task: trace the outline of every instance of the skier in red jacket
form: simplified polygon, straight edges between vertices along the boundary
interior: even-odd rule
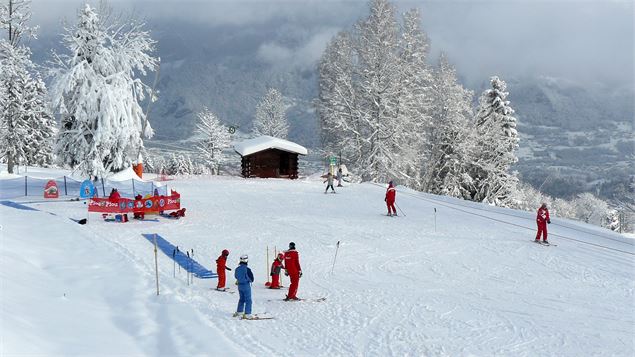
[[[295,243],[290,241],[289,246],[289,250],[285,251],[284,257],[285,275],[289,276],[291,281],[288,294],[284,300],[286,301],[293,300],[299,300],[296,296],[299,284],[299,280],[302,276],[302,271],[300,266],[299,257],[299,253],[295,249]]]
[[[222,291],[226,290],[225,286],[226,280],[226,275],[225,270],[231,271],[231,268],[226,266],[226,260],[230,252],[226,249],[224,249],[221,254],[216,261],[217,272],[218,278],[217,290],[221,290]]]
[[[546,203],[542,203],[541,207],[537,210],[537,218],[536,218],[538,230],[536,235],[535,242],[540,242],[540,237],[542,233],[544,243],[548,243],[547,236],[547,224],[550,224],[550,218],[548,209]]]
[[[385,201],[387,205],[388,211],[388,216],[397,216],[397,213],[395,207],[395,202],[396,190],[393,184],[393,181],[390,181],[386,192]],[[392,212],[391,214],[391,210],[392,208]]]
[[[284,254],[279,252],[277,256],[274,260],[271,267],[271,273],[272,281],[269,287],[271,289],[279,289],[281,288],[280,283],[280,273],[283,267]]]

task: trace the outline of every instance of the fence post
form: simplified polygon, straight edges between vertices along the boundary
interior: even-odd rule
[[[28,192],[27,185],[28,187],[27,181],[27,177],[25,174],[25,196],[28,196]]]
[[[132,183],[133,193],[133,197],[137,196],[135,194],[135,190],[134,179],[131,179]]]
[[[65,192],[65,196],[68,196],[67,189],[67,183],[66,176],[64,176],[64,184]]]
[[[105,187],[103,177],[101,179],[102,187],[103,197],[106,197],[105,191]]]

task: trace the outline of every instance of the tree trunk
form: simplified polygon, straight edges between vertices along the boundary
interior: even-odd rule
[[[15,162],[13,154],[9,153],[7,153],[7,169],[10,174],[14,173],[14,168]]]

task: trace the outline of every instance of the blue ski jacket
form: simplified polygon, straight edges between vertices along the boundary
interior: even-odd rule
[[[238,267],[235,270],[235,274],[234,272],[235,277],[238,282],[238,285],[244,285],[252,283],[254,281],[254,277],[252,272],[250,268],[248,267],[246,263],[240,263]]]

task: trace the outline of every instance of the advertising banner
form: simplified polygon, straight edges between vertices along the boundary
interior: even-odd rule
[[[155,196],[139,199],[133,199],[121,198],[117,199],[101,198],[90,198],[88,208],[89,212],[114,213],[127,213],[142,212],[148,214],[180,209],[180,194],[176,193],[170,196]]]

